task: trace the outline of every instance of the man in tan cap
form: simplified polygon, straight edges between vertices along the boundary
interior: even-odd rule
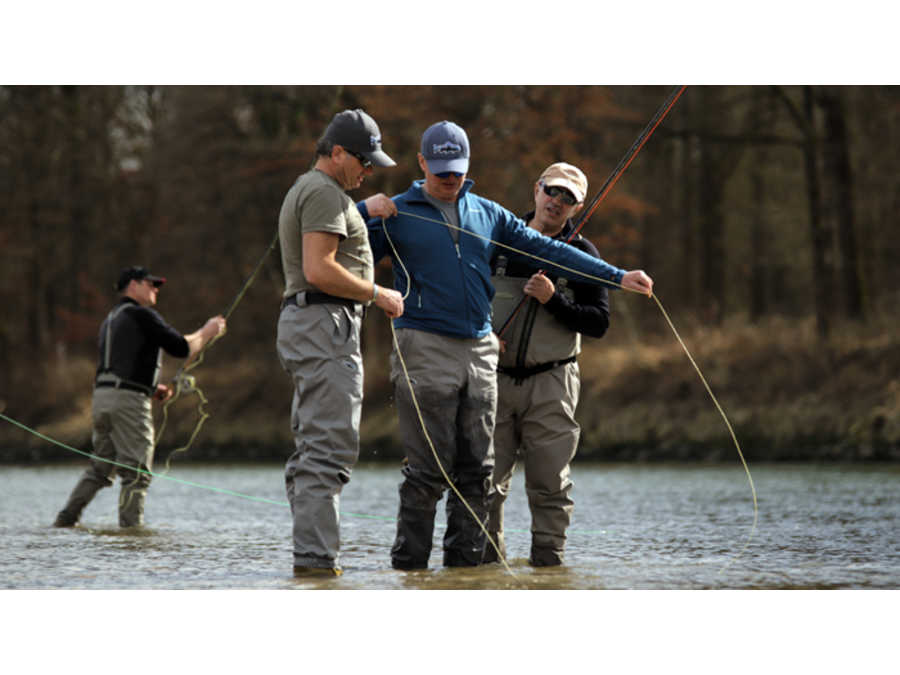
[[[492,281],[496,290],[493,302],[493,325],[502,342],[498,370],[498,408],[494,436],[495,458],[488,530],[505,556],[503,532],[503,507],[517,462],[524,464],[526,490],[532,517],[532,542],[529,563],[535,566],[559,565],[563,563],[566,532],[573,508],[569,465],[575,454],[581,429],[574,417],[580,389],[579,371],[575,356],[580,352],[580,334],[603,337],[609,325],[608,293],[604,286],[541,272],[535,260],[499,250],[491,261]],[[569,241],[574,228],[571,218],[583,208],[588,182],[581,170],[563,162],[550,165],[534,185],[535,210],[522,217],[531,228],[598,258],[598,250],[579,234]],[[497,551],[489,545],[485,551],[485,562],[497,561]],[[503,328],[525,294],[530,299]]]

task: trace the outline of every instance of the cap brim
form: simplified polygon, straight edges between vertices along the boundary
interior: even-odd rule
[[[374,166],[383,167],[391,167],[396,166],[396,162],[381,150],[370,152],[361,152]]]
[[[150,275],[149,275],[143,279],[149,281],[157,287],[159,287],[166,283],[166,278]]]
[[[431,174],[438,174],[446,172],[452,172],[462,174],[466,174],[469,166],[469,159],[464,157],[463,158],[447,159],[426,159],[426,163]]]
[[[558,187],[564,188],[573,194],[579,203],[584,202],[585,195],[581,193],[580,189],[570,181],[564,178],[551,178],[547,179],[543,179],[545,185],[549,187],[557,186]]]

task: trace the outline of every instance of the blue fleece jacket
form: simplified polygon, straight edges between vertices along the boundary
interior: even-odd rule
[[[383,222],[396,253],[385,235],[381,219],[371,219],[368,224],[369,238],[375,263],[388,254],[392,260],[396,290],[404,294],[411,283],[410,295],[405,299],[404,314],[394,322],[397,327],[411,328],[460,338],[480,338],[491,332],[491,307],[494,291],[491,281],[490,259],[498,246],[491,241],[543,258],[541,265],[559,275],[584,281],[584,277],[557,268],[550,262],[620,284],[624,271],[565,244],[542,235],[500,205],[470,192],[474,181],[466,180],[457,200],[461,230],[457,243],[439,211],[427,201],[422,191],[423,180],[416,180],[406,192],[392,198],[401,213]],[[368,214],[363,206],[360,210],[365,218]]]

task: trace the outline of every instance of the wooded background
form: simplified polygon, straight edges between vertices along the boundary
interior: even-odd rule
[[[531,208],[533,183],[547,164],[564,160],[585,170],[592,196],[672,89],[662,86],[0,86],[0,91],[0,395],[8,415],[37,426],[72,418],[84,439],[98,327],[114,298],[113,285],[120,267],[139,263],[168,278],[157,307],[171,324],[186,332],[227,308],[273,238],[282,197],[298,175],[311,167],[315,142],[336,111],[360,106],[378,120],[386,150],[399,166],[376,171],[352,197],[401,193],[420,173],[415,159],[422,132],[435,121],[452,120],[466,129],[473,149],[469,173],[477,192],[520,214]],[[690,335],[720,327],[779,326],[789,332],[809,326],[813,343],[828,344],[838,327],[888,336],[898,304],[898,240],[893,230],[898,207],[900,88],[885,86],[690,86],[584,229],[606,260],[620,267],[645,269],[654,279],[656,292],[682,331]],[[230,319],[228,333],[207,354],[210,378],[231,401],[229,418],[272,399],[282,407],[268,413],[285,439],[290,390],[274,352],[275,327],[283,281],[276,249]],[[657,311],[616,294],[610,344],[672,335]],[[368,398],[383,394],[391,331],[381,312],[368,313],[364,339]],[[232,438],[261,439],[234,430],[241,420],[231,418]],[[390,268],[378,268],[380,283],[390,284]],[[585,348],[602,352],[606,338]]]

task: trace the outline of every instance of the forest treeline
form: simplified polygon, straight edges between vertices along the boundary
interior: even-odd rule
[[[375,172],[353,196],[359,200],[378,191],[396,195],[420,175],[416,159],[421,134],[432,122],[449,119],[466,128],[472,145],[471,174],[478,192],[521,214],[530,209],[533,183],[545,165],[563,160],[583,168],[595,193],[672,88],[662,86],[8,86],[0,87],[0,298],[0,406],[10,416],[83,443],[98,327],[114,297],[112,285],[120,267],[139,263],[168,278],[158,308],[178,329],[193,330],[207,317],[228,307],[271,243],[283,194],[313,160],[315,142],[335,112],[361,106],[379,122],[386,150],[399,165]],[[731,326],[734,336],[749,328],[804,336],[802,352],[820,361],[822,377],[835,368],[836,343],[855,333],[889,350],[898,296],[897,238],[900,89],[893,86],[690,86],[583,230],[607,260],[621,267],[646,269],[654,278],[658,296],[686,336],[699,338]],[[227,336],[209,352],[204,381],[213,386],[231,438],[259,444],[284,442],[290,390],[274,354],[275,323],[283,285],[278,250],[264,259],[260,272],[232,315]],[[585,373],[586,396],[609,385],[604,359],[626,344],[671,340],[669,328],[652,306],[616,294],[610,337],[586,345],[586,358],[599,367]],[[385,318],[372,311],[366,319],[364,342],[370,422],[384,430],[391,400],[385,372],[391,332]],[[759,359],[753,376],[776,384],[792,354],[788,347],[780,363]],[[586,438],[604,444],[604,426],[587,421]],[[0,427],[0,446],[19,443],[19,431]],[[889,407],[874,424],[883,430],[894,424]],[[266,413],[280,431],[249,422]],[[740,359],[740,342],[715,359]],[[655,359],[645,355],[632,364],[638,373]],[[382,283],[390,284],[390,268],[376,270]],[[673,385],[673,406],[688,391]],[[892,373],[882,387],[893,392]],[[659,440],[657,430],[640,438]]]

